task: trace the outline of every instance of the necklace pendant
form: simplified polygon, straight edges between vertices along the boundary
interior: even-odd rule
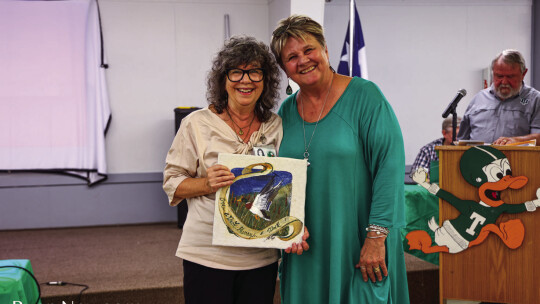
[[[244,133],[240,128],[239,134],[238,132],[239,135],[243,135]]]
[[[304,160],[308,161],[307,162],[307,166],[309,167],[310,166],[309,157],[309,152],[307,151],[305,151],[303,157],[304,155]]]
[[[301,107],[301,114],[304,139],[304,148],[305,146],[304,158],[307,162],[307,166],[309,167],[310,166],[309,157],[309,152],[308,152],[317,127],[321,119],[322,115],[323,112],[331,90],[334,78],[334,73],[336,72],[332,70],[333,72],[331,82],[325,97],[323,105],[320,112],[314,128],[312,132],[311,137],[309,140],[309,143],[307,143],[306,138],[305,122],[304,117],[305,119],[304,112],[304,104],[303,100],[300,104],[300,92],[297,95],[297,102]]]

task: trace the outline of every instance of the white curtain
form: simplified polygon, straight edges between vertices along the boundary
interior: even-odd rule
[[[105,134],[110,118],[110,111],[106,88],[105,71],[101,66],[101,46],[97,4],[95,0],[27,1],[0,1],[0,171],[27,171],[60,172],[80,177],[92,184],[106,179]]]

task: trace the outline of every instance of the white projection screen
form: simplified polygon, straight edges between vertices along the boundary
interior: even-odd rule
[[[0,1],[0,171],[35,171],[64,173],[83,178],[93,184],[106,178],[105,133],[110,117],[104,71],[101,67],[101,43],[97,4],[95,0],[27,1]]]

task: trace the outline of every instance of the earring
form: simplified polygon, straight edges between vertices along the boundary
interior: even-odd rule
[[[291,95],[293,93],[292,88],[293,87],[291,87],[289,82],[290,78],[288,78],[288,84],[286,89],[286,93],[287,95]]]

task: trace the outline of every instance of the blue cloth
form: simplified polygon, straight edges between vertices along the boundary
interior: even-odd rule
[[[485,89],[476,94],[467,108],[460,126],[459,132],[457,136],[458,140],[473,140],[482,141],[486,143],[491,143],[500,137],[508,137],[521,136],[533,133],[540,133],[540,92],[533,88],[524,84],[518,95],[502,101],[495,95],[493,87]]]
[[[351,62],[350,45],[350,20],[347,30],[342,50],[341,57],[338,67],[338,73],[344,75],[361,77],[367,80],[367,62],[365,54],[365,46],[360,19],[355,5],[354,4],[355,14],[355,18],[353,30],[353,42],[352,65],[352,75],[350,75],[349,66]]]

